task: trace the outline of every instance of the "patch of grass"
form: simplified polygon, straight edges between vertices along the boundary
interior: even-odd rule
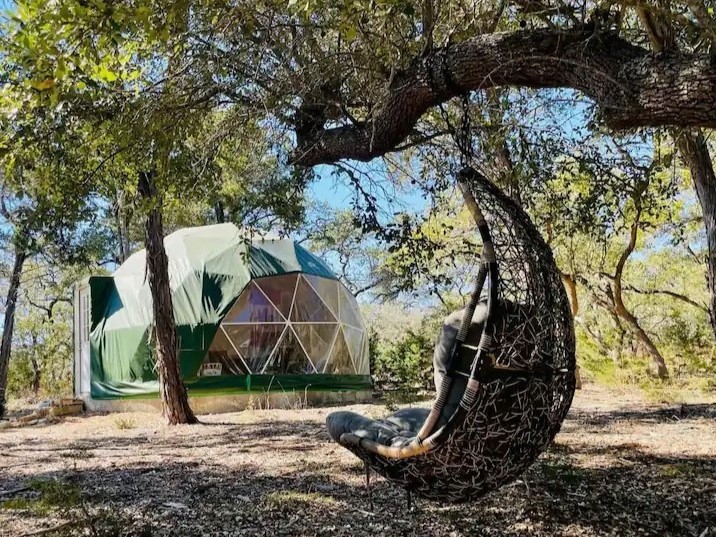
[[[137,424],[135,419],[127,417],[118,417],[114,419],[114,428],[121,430],[130,430],[136,428]]]
[[[338,502],[332,497],[315,492],[285,491],[270,492],[266,497],[266,501],[271,504],[277,506],[305,504],[324,507],[333,506]]]
[[[588,476],[588,472],[567,463],[559,462],[554,463],[539,465],[539,470],[545,480],[551,485],[556,485],[560,487],[576,487],[586,480]]]
[[[664,381],[660,381],[656,379],[643,379],[639,384],[639,388],[644,396],[649,402],[662,403],[712,402],[716,401],[716,386],[713,379],[706,378],[692,377],[693,378],[671,379]]]
[[[674,463],[672,464],[665,464],[660,467],[660,473],[665,477],[682,477],[690,475],[692,472],[692,468],[689,464],[683,463]]]
[[[13,498],[0,503],[0,508],[7,509],[27,510],[36,515],[45,515],[56,510],[67,509],[74,507],[80,504],[81,498],[80,491],[78,487],[66,481],[53,479],[51,480],[32,480],[27,484],[34,496],[27,498]]]
[[[583,381],[590,382],[613,389],[640,392],[646,401],[653,403],[666,403],[703,402],[716,401],[716,382],[713,375],[707,374],[711,369],[706,368],[700,373],[685,370],[668,357],[667,364],[671,370],[672,377],[664,381],[649,375],[649,360],[644,357],[624,354],[618,364],[608,357],[604,356],[588,341],[580,341],[578,360]]]

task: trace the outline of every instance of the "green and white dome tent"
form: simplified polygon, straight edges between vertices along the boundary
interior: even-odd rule
[[[180,366],[190,396],[227,394],[234,395],[276,390],[283,394],[294,392],[368,393],[370,384],[367,336],[357,302],[322,260],[291,240],[251,236],[230,223],[178,230],[165,238],[175,318],[180,344]],[[151,296],[145,275],[146,253],[143,249],[129,257],[111,276],[90,277],[77,285],[75,292],[75,393],[89,402],[156,397],[158,389],[149,335],[152,322]]]

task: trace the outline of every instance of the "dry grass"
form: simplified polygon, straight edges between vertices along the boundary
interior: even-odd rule
[[[371,513],[364,487],[362,466],[351,454],[330,442],[322,423],[331,409],[261,410],[202,417],[203,425],[167,428],[155,414],[136,414],[72,417],[53,425],[0,432],[0,535],[14,537],[44,528],[59,527],[52,535],[139,536],[329,535],[333,537],[362,535],[511,536],[648,536],[701,537],[716,536],[716,407],[712,405],[653,405],[630,393],[617,393],[590,386],[578,393],[573,409],[554,445],[520,480],[471,505],[445,506],[418,500],[416,511],[406,511],[403,493],[382,479],[374,480],[374,509]],[[79,501],[58,507],[43,496],[51,480],[79,493]],[[360,405],[351,408],[377,416],[385,412],[384,407]],[[132,421],[133,429],[117,427],[117,419]],[[1,492],[22,488],[27,489],[7,496]]]
[[[137,424],[136,420],[131,417],[124,417],[120,415],[114,421],[114,427],[119,430],[128,430],[136,428]]]

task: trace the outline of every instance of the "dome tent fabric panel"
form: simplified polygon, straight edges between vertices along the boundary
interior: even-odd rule
[[[254,240],[231,223],[179,230],[165,238],[177,330],[181,345],[180,364],[183,376],[191,393],[218,388],[218,379],[199,378],[198,373],[221,321],[247,285],[255,278],[302,273],[331,279],[335,278],[325,263],[292,241],[280,239]],[[145,274],[145,251],[140,251],[131,256],[111,277],[89,278],[92,300],[92,328],[90,336],[91,374],[91,397],[95,399],[157,394],[156,376],[148,339],[149,329],[152,323],[151,296]],[[324,386],[351,386],[346,389],[366,389],[369,385],[369,378],[337,378],[325,380]],[[224,379],[223,388],[245,390],[249,385],[260,386],[265,382],[254,374],[250,380],[239,377]],[[300,378],[286,380],[284,384],[301,384]],[[320,385],[319,379],[312,379],[313,385]]]

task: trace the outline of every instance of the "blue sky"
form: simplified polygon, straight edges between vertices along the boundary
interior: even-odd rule
[[[379,184],[383,189],[374,191],[378,198],[380,206],[386,211],[405,211],[417,213],[422,212],[427,207],[427,201],[417,189],[404,186],[394,186],[388,179],[383,163],[378,160],[368,163],[348,162],[349,165],[358,169],[367,174]],[[332,166],[323,165],[316,168],[317,180],[309,186],[309,197],[328,204],[333,207],[343,209],[352,207],[355,191],[347,179],[337,176]]]

